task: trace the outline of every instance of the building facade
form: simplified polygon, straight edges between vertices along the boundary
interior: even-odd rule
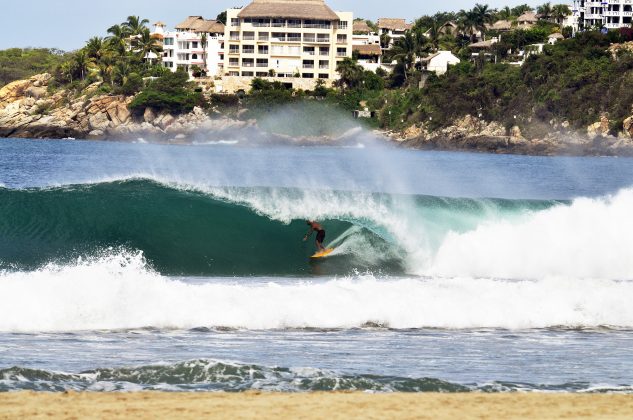
[[[182,68],[191,73],[195,67],[205,71],[208,76],[222,75],[224,63],[224,38],[225,28],[223,24],[214,20],[206,20],[200,16],[191,16],[176,26],[175,31],[165,31],[164,25],[159,22],[155,25],[154,33],[162,36],[163,42],[163,66],[173,71]],[[206,35],[206,46],[203,40]]]
[[[379,31],[379,35],[382,37],[387,36],[389,40],[388,45],[382,45],[390,49],[394,44],[396,40],[405,36],[406,31],[410,30],[414,25],[407,23],[405,19],[395,18],[379,18],[377,24]]]
[[[224,36],[225,40],[224,76],[292,78],[333,80],[338,78],[337,63],[347,57],[352,57],[352,36],[353,14],[349,12],[334,12],[325,4],[324,0],[254,0],[249,5],[241,9],[228,9],[227,14],[227,23]]]
[[[597,27],[612,29],[616,29],[624,27],[631,27],[633,15],[633,0],[605,0],[599,1],[573,0],[572,13],[576,26],[575,30],[582,30]]]

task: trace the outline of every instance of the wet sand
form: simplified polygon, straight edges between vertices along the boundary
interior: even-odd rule
[[[50,393],[21,392],[17,393],[0,393],[0,418],[109,418],[224,418],[241,419],[264,418],[338,419],[349,418],[380,419],[483,419],[577,419],[581,418],[624,419],[633,418],[633,395],[544,394],[538,393],[481,394],[477,393],[455,394],[431,394],[306,393],[301,394],[248,392],[244,393],[172,393],[152,392],[130,393]]]

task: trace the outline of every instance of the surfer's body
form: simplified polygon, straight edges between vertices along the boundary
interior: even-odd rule
[[[317,232],[316,238],[316,242],[317,252],[321,252],[326,251],[325,247],[323,245],[326,233],[322,226],[318,223],[314,221],[306,221],[310,227],[308,233],[304,237],[304,242],[315,232]]]

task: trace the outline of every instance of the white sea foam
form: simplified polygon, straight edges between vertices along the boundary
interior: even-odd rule
[[[163,277],[146,268],[141,255],[117,254],[61,267],[52,265],[35,272],[23,273],[7,272],[0,274],[0,332],[38,332],[126,329],[149,327],[181,329],[218,326],[253,329],[298,328],[343,328],[358,327],[371,323],[397,328],[502,328],[519,329],[557,326],[578,327],[612,326],[617,327],[633,327],[633,282],[555,278],[533,281],[510,281],[464,278],[438,278],[378,279],[370,275],[319,282],[285,281],[252,282],[246,279],[191,283]]]

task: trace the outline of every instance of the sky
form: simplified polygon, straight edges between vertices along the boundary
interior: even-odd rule
[[[251,0],[195,0],[175,1],[153,0],[107,0],[97,1],[75,0],[0,0],[2,4],[0,18],[0,49],[15,47],[40,47],[57,48],[68,51],[82,47],[87,39],[95,35],[104,36],[107,28],[123,21],[130,15],[138,15],[148,19],[152,23],[159,20],[164,21],[170,29],[190,15],[201,15],[208,19],[215,18],[221,11],[230,7],[247,5]],[[433,14],[439,11],[453,11],[472,8],[476,0],[450,0],[438,1],[416,0],[326,0],[327,4],[334,10],[354,12],[354,16],[375,20],[380,17],[396,17],[405,18],[410,21],[425,14]],[[520,0],[477,0],[493,7],[512,6],[525,3],[535,6],[546,1]]]

